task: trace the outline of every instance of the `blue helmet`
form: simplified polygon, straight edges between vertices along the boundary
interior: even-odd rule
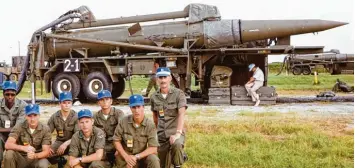
[[[107,90],[101,90],[98,94],[97,99],[99,100],[103,98],[112,98],[111,92]]]
[[[39,115],[40,114],[39,109],[39,105],[37,104],[28,104],[27,106],[26,104],[25,111],[26,116],[27,115],[34,114],[38,114]]]
[[[61,102],[69,100],[69,101],[73,101],[72,97],[72,93],[70,92],[65,92],[67,91],[60,93],[59,97],[59,101]]]
[[[171,72],[169,68],[167,67],[159,67],[157,70],[156,76],[158,77],[163,76],[167,76],[171,75]]]
[[[144,106],[144,100],[143,96],[138,94],[135,94],[129,97],[129,105],[130,107],[139,106]]]
[[[251,63],[253,64],[251,64],[248,66],[249,70],[249,71],[253,70],[251,69],[255,67],[255,64]]]
[[[17,90],[17,86],[16,82],[12,81],[4,81],[2,85],[2,87],[3,91],[10,90],[15,90],[16,91]]]
[[[84,118],[85,117],[90,118],[94,117],[93,116],[92,112],[88,109],[82,109],[84,110],[80,110],[78,113],[78,119]]]

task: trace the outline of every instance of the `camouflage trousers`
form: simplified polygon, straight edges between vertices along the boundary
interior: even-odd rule
[[[174,142],[175,143],[171,145],[169,141],[169,138],[165,139],[162,142],[160,138],[159,141],[160,146],[158,149],[158,153],[160,161],[161,168],[170,168],[171,166],[172,165],[177,166],[181,166],[184,162],[184,156],[185,154],[183,149],[184,147],[185,137],[184,135],[180,135],[182,136]]]
[[[154,75],[152,75],[149,82],[146,92],[146,94],[147,96],[154,85],[154,89],[157,90],[158,90],[158,85],[156,83],[156,76]]]
[[[137,164],[134,168],[160,168],[159,159],[156,155],[150,154],[152,155],[148,155],[147,157],[140,160],[139,160]],[[127,164],[125,160],[119,155],[116,159],[116,162],[117,168],[126,168]]]
[[[12,150],[7,150],[4,159],[4,167],[7,168],[44,168],[48,168],[50,164],[48,160],[46,159],[32,159],[34,160],[29,159],[25,156],[21,155],[19,152]]]

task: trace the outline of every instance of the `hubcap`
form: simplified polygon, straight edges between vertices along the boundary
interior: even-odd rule
[[[92,79],[94,80],[91,80],[89,84],[89,88],[88,88],[91,94],[97,95],[99,91],[103,90],[103,84],[100,80],[96,79]]]
[[[58,83],[58,87],[57,85],[58,90],[60,93],[65,91],[70,92],[72,87],[72,86],[69,80],[65,79],[60,80]]]

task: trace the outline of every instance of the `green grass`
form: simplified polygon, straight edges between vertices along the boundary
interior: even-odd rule
[[[185,168],[233,168],[237,167],[246,168],[283,168],[287,167],[296,168],[314,168],[353,167],[354,163],[354,134],[353,129],[347,131],[344,129],[349,123],[353,123],[353,118],[348,116],[329,117],[310,117],[306,118],[298,116],[296,113],[265,112],[260,114],[248,112],[244,112],[239,118],[226,121],[221,117],[216,117],[212,118],[208,121],[200,118],[198,114],[205,116],[212,114],[219,114],[224,113],[214,109],[205,108],[202,110],[188,111],[188,117],[185,122],[187,129],[185,147],[185,151],[188,155],[189,159],[184,165]]]
[[[318,75],[318,79],[319,83],[318,85],[313,85],[314,80],[314,76],[310,75],[301,75],[297,76],[291,75],[287,76],[283,74],[278,76],[274,74],[269,74],[268,79],[268,85],[276,87],[277,90],[318,90],[316,91],[325,90],[331,90],[334,85],[336,81],[336,79],[339,79],[344,82],[351,86],[354,86],[354,75],[332,75],[323,73]]]
[[[301,122],[295,119],[279,120],[271,120],[263,116],[248,120],[242,120],[226,122],[209,122],[189,121],[186,148],[190,160],[186,163],[186,167],[263,167],[283,168],[288,167],[353,167],[354,161],[354,157],[353,153],[354,149],[354,143],[353,132],[339,136],[333,136],[321,131],[320,123],[315,123]]]

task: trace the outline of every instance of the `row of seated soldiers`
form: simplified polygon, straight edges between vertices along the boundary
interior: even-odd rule
[[[1,137],[0,154],[5,168],[17,168],[32,167],[47,168],[51,164],[56,164],[60,161],[60,166],[80,168],[81,167],[126,167],[130,168],[137,167],[150,167],[154,168],[175,166],[173,167],[181,167],[187,157],[184,151],[185,131],[183,131],[183,118],[186,108],[186,98],[181,90],[174,88],[169,88],[171,80],[170,70],[164,67],[156,72],[160,89],[151,96],[151,109],[153,113],[153,121],[144,116],[144,98],[140,95],[132,95],[129,99],[129,104],[132,114],[126,115],[119,109],[112,107],[112,96],[108,90],[103,90],[98,93],[98,104],[102,109],[94,114],[89,109],[82,109],[77,113],[72,110],[72,97],[71,92],[63,92],[59,94],[60,110],[53,114],[48,121],[47,125],[40,122],[40,107],[36,104],[27,104],[16,97],[16,82],[5,81],[3,85],[3,99],[1,99],[0,122],[0,133]],[[51,143],[51,135],[55,130],[57,134],[55,142]],[[162,72],[160,77],[158,72]]]

